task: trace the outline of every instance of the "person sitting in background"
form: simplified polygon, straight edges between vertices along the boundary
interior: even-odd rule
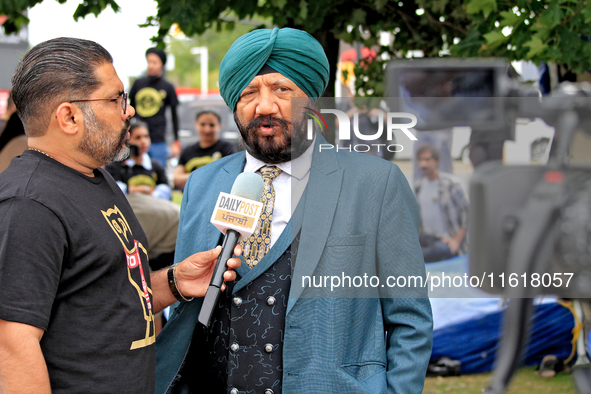
[[[171,189],[169,185],[165,170],[159,162],[150,158],[148,153],[151,143],[149,132],[146,125],[140,121],[130,126],[130,146],[131,152],[129,158],[122,162],[115,162],[108,164],[106,168],[116,181],[125,194],[138,193],[142,193],[157,198],[170,200],[171,196]]]
[[[425,262],[441,261],[459,255],[467,253],[468,249],[467,234],[468,212],[468,202],[465,194],[458,180],[450,174],[439,171],[439,150],[430,144],[421,144],[417,150],[417,162],[424,177],[418,180],[415,185],[415,193],[419,207],[421,224],[420,241]]]
[[[2,131],[3,131],[8,121],[12,114],[16,112],[16,108],[12,99],[12,95],[9,93],[6,103],[6,108],[4,113],[0,119],[0,135],[2,135]]]
[[[186,182],[192,171],[221,158],[237,152],[236,147],[230,142],[219,138],[221,126],[221,119],[219,115],[212,111],[202,111],[197,114],[195,124],[195,128],[200,138],[199,142],[184,149],[180,156],[178,165],[174,172],[174,186],[180,190],[184,189]]]
[[[111,174],[125,194],[148,239],[149,249],[148,253],[151,270],[157,270],[170,265],[174,257],[180,213],[180,206],[170,201],[171,195],[171,190],[164,170],[158,161],[151,159],[148,154],[150,147],[150,139],[148,130],[145,124],[138,122],[130,126],[130,139],[131,157],[122,162],[112,162],[106,166],[107,171]]]

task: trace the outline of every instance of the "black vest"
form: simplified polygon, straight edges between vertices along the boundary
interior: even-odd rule
[[[199,325],[195,329],[190,353],[187,357],[183,375],[190,388],[190,393],[225,394],[280,394],[283,369],[282,362],[283,340],[287,305],[291,282],[292,260],[292,244],[271,267],[249,284],[235,294],[231,294],[235,283],[227,283],[226,289],[220,298],[218,307],[213,317],[209,329]]]

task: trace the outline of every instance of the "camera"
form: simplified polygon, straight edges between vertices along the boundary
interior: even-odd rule
[[[502,274],[526,275],[531,280],[531,274],[537,273],[544,282],[536,287],[523,285],[524,281],[514,282],[515,286],[487,281],[482,289],[490,293],[516,297],[530,297],[542,294],[549,294],[572,298],[591,298],[591,226],[586,225],[591,222],[591,126],[591,89],[565,85],[555,96],[543,98],[532,88],[521,85],[507,78],[508,63],[498,59],[441,59],[396,60],[389,63],[386,70],[388,101],[390,109],[412,113],[417,117],[417,130],[435,130],[457,126],[470,126],[473,133],[501,133],[514,126],[518,118],[540,118],[557,130],[548,165],[503,166],[501,162],[491,162],[475,170],[470,185],[471,210],[469,224],[470,252],[470,275],[492,274],[495,278]],[[570,282],[557,276],[566,272],[573,273]]]
[[[481,290],[510,299],[506,312],[503,338],[494,375],[486,393],[503,393],[519,361],[526,341],[533,296],[549,295],[580,300],[591,297],[591,168],[589,159],[591,155],[591,85],[562,84],[553,96],[543,97],[532,87],[522,85],[507,77],[508,62],[497,59],[468,59],[436,58],[391,61],[386,68],[386,85],[389,109],[397,111],[414,113],[417,118],[416,129],[421,130],[435,130],[457,126],[470,126],[473,133],[513,133],[517,118],[541,119],[556,130],[547,165],[518,165],[504,166],[499,162],[486,163],[475,170],[470,183],[469,252],[469,274],[504,280],[484,281]],[[591,371],[588,366],[574,370],[575,383],[580,392],[591,392]]]
[[[505,107],[501,101],[495,98],[508,96],[509,82],[506,77],[507,63],[498,59],[493,60],[471,59],[447,59],[425,59],[397,60],[389,62],[386,70],[387,86],[387,93],[390,109],[395,108],[401,112],[410,112],[417,116],[417,129],[434,130],[457,126],[467,126],[477,129],[493,129],[503,126],[506,119]]]
[[[134,144],[131,144],[130,142],[129,147],[130,153],[130,157],[137,157],[140,155],[139,150],[139,146]]]

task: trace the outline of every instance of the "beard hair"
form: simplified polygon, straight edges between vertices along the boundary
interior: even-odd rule
[[[125,121],[125,125],[120,134],[116,142],[111,144],[112,137],[109,134],[109,125],[105,122],[99,120],[90,106],[86,105],[81,105],[80,107],[84,115],[84,119],[85,129],[83,138],[79,146],[80,151],[91,157],[102,165],[107,164],[113,161],[122,161],[129,157],[130,152],[128,140],[123,147],[121,146],[126,137],[130,122],[129,118]]]
[[[255,118],[248,125],[244,125],[239,119],[235,110],[234,115],[234,119],[242,137],[243,143],[248,153],[257,159],[269,164],[276,164],[288,162],[300,156],[306,151],[313,141],[305,138],[304,120],[300,122],[293,123],[284,119],[277,118],[270,115],[266,115]],[[262,124],[267,124],[271,127],[278,124],[282,138],[280,142],[275,141],[274,136],[264,136],[258,137],[256,133],[258,129]]]

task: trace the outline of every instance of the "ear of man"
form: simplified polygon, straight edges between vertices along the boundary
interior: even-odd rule
[[[84,130],[84,116],[80,108],[72,103],[64,102],[58,106],[55,112],[55,120],[60,130],[67,135],[74,136],[78,134],[82,135],[82,131]]]

